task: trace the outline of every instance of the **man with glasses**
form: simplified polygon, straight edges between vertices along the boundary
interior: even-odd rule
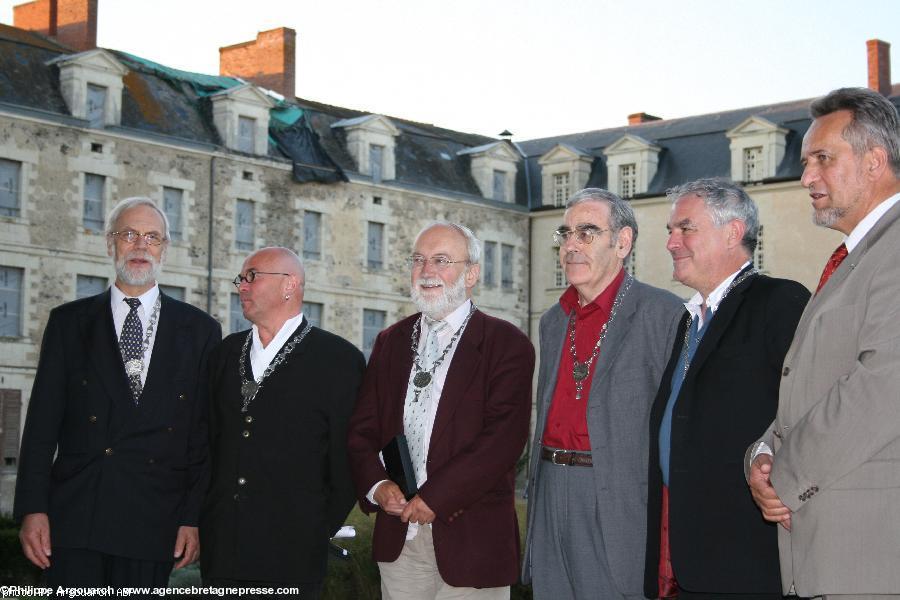
[[[466,226],[442,221],[424,228],[416,239],[409,262],[411,273],[411,298],[419,312],[382,331],[376,340],[350,429],[349,448],[359,504],[366,513],[377,512],[372,553],[379,566],[384,600],[424,600],[438,598],[509,599],[510,585],[518,579],[519,538],[514,499],[516,464],[528,437],[534,352],[528,338],[511,323],[485,315],[472,304],[471,295],[480,275],[480,243]],[[409,496],[388,475],[379,454],[399,434],[404,434],[417,491]]]
[[[522,580],[531,581],[535,599],[642,598],[646,523],[646,489],[649,411],[664,369],[683,307],[675,295],[638,282],[623,269],[639,232],[630,204],[608,191],[591,187],[575,194],[567,205],[563,223],[554,236],[569,286],[559,301],[541,317],[536,426],[531,450],[528,487],[528,529]]]
[[[763,432],[776,413],[782,362],[810,293],[799,282],[760,275],[751,264],[759,229],[758,209],[752,199],[736,184],[720,179],[700,179],[667,191],[671,206],[667,247],[673,259],[673,277],[696,292],[688,301],[651,414],[647,544],[644,592],[648,598],[675,597],[686,599],[780,600],[781,594],[775,525],[764,522],[750,498],[741,470],[736,468],[747,446]]]
[[[326,572],[328,540],[341,527],[355,500],[346,451],[347,426],[365,366],[363,354],[346,340],[311,325],[302,312],[305,277],[303,265],[294,251],[274,246],[256,251],[245,260],[240,274],[233,281],[238,290],[244,317],[252,323],[252,329],[229,335],[210,358],[210,428],[212,476],[201,519],[201,571],[205,585],[217,587],[269,588],[298,587],[303,600],[318,598]]]
[[[169,241],[167,216],[147,197],[122,199],[107,216],[106,232],[108,253],[112,257],[116,275],[115,284],[104,293],[65,304],[52,310],[45,331],[23,436],[14,512],[21,523],[20,537],[26,558],[45,571],[50,586],[105,587],[166,587],[171,570],[192,563],[199,554],[198,524],[200,508],[208,479],[206,415],[207,389],[203,374],[211,349],[222,339],[219,324],[204,312],[160,293],[157,283]]]

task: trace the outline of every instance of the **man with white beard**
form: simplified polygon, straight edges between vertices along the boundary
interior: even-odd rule
[[[221,340],[220,324],[202,311],[161,293],[156,283],[170,238],[167,217],[148,197],[123,199],[107,216],[106,241],[116,272],[115,285],[105,292],[53,308],[45,330],[24,431],[13,514],[21,521],[20,538],[26,558],[46,571],[47,583],[53,587],[166,587],[171,569],[188,565],[199,556],[198,518],[208,479],[206,417],[208,409],[204,372],[209,352]]]
[[[417,236],[409,263],[411,274],[411,299],[420,311],[381,332],[375,343],[350,428],[348,449],[360,506],[366,513],[377,512],[372,555],[379,564],[383,596],[386,600],[446,598],[509,598],[511,585],[519,578],[519,537],[514,501],[515,465],[528,438],[534,351],[527,337],[511,323],[485,315],[470,300],[480,274],[480,243],[466,226],[442,221],[428,226]],[[399,434],[405,434],[418,492],[407,499],[399,486],[389,478],[378,453]]]

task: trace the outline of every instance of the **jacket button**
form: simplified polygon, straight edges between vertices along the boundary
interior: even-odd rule
[[[90,423],[96,423],[98,419],[97,416],[93,415],[91,415],[88,419]]]
[[[235,501],[239,501],[240,497],[238,493],[235,493],[233,496],[233,498]]]
[[[783,368],[782,375],[782,376],[786,377],[789,375],[790,371],[790,367],[786,366]]]
[[[245,417],[245,422],[248,423],[252,423],[254,419],[253,418],[252,416],[248,415],[246,416]]]
[[[180,394],[178,397],[179,400],[185,400],[185,394]]]
[[[114,452],[112,448],[106,448],[104,451],[105,455],[107,456],[111,456],[115,453]]]
[[[244,486],[247,482],[246,478],[242,477],[239,477],[237,481],[238,485],[240,486]]]
[[[174,430],[174,428],[170,426],[166,428],[168,433],[172,433]]]
[[[250,437],[250,433],[248,430],[244,430],[241,435],[245,438],[249,438]]]
[[[82,386],[86,386],[88,385],[88,381],[87,379],[83,379],[82,382]]]
[[[148,464],[155,464],[155,459],[153,458],[149,458],[147,461]]]

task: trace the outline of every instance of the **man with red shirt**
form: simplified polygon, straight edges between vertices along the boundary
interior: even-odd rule
[[[684,307],[675,295],[638,282],[623,269],[639,232],[630,204],[606,190],[590,188],[578,192],[568,203],[563,224],[554,235],[570,287],[542,317],[540,327],[540,362],[537,396],[537,416],[528,481],[528,529],[522,579],[532,583],[535,599],[642,598],[646,509],[649,414]]]

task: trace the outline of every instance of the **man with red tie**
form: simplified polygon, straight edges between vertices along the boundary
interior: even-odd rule
[[[783,365],[777,416],[763,438],[749,447],[745,466],[754,499],[767,520],[780,523],[779,544],[783,590],[804,597],[870,598],[900,594],[900,385],[900,142],[900,121],[896,107],[874,90],[847,88],[834,91],[811,104],[812,124],[804,138],[800,157],[805,169],[800,182],[809,189],[816,224],[843,232],[847,237],[827,263],[817,291],[804,312]]]

